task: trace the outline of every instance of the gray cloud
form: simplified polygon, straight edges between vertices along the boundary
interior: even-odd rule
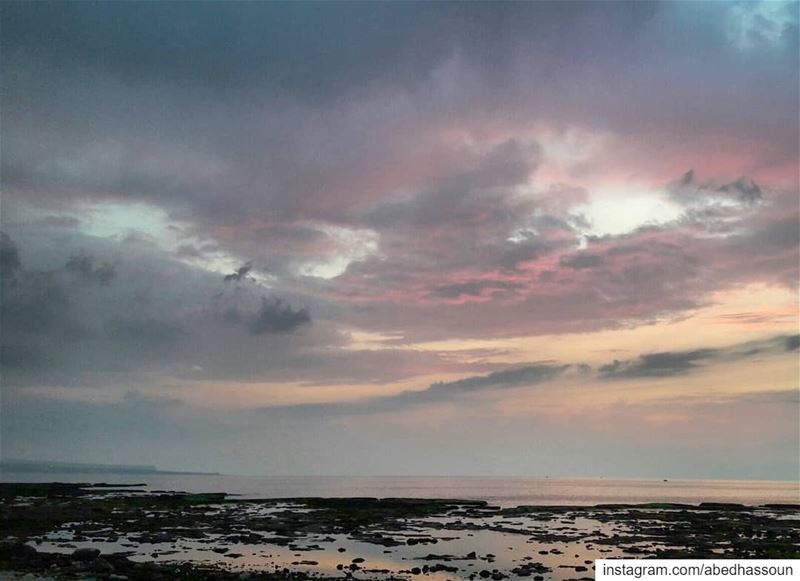
[[[162,349],[166,345],[172,344],[184,337],[185,333],[180,326],[172,322],[160,319],[146,319],[114,318],[107,323],[106,330],[108,338],[114,341],[129,343],[149,349]]]
[[[16,113],[5,122],[3,174],[10,195],[42,199],[130,199],[155,204],[200,226],[243,225],[250,216],[270,216],[270,220],[322,219],[351,224],[364,202],[426,187],[414,171],[397,171],[389,184],[380,178],[398,167],[430,163],[444,168],[451,163],[448,147],[436,142],[436,131],[478,124],[506,126],[538,120],[587,127],[600,123],[602,131],[636,131],[643,125],[673,136],[681,124],[708,134],[757,136],[770,143],[796,144],[787,120],[797,118],[792,45],[766,59],[771,66],[753,66],[751,76],[740,76],[741,64],[722,39],[727,7],[700,10],[667,3],[627,8],[582,4],[565,9],[548,3],[495,6],[469,4],[328,6],[316,2],[297,7],[280,3],[207,5],[189,14],[180,6],[121,4],[98,9],[95,5],[12,2],[3,14],[10,32],[3,37],[4,66],[14,74],[5,97]],[[666,62],[644,67],[654,76],[640,74],[641,68],[621,66],[629,54],[654,55],[663,51]],[[705,83],[706,99],[693,99],[692,115],[682,105],[699,79],[716,78],[727,72],[726,83]],[[491,170],[466,174],[479,188],[497,172],[513,175],[514,166],[505,161]],[[613,91],[599,95],[590,88],[608,77],[628,96],[624,108]],[[698,30],[679,27],[687,11]],[[686,42],[679,48],[672,41],[677,27]],[[696,63],[698,51],[709,55],[708,62]],[[569,44],[559,31],[573,30]],[[338,204],[324,203],[332,191]],[[579,62],[592,62],[592,67],[574,67]],[[652,85],[672,88],[654,93]]]
[[[69,272],[74,273],[84,280],[103,285],[109,284],[117,274],[113,265],[106,263],[96,267],[93,264],[93,258],[85,255],[79,255],[73,256],[66,262],[65,269]]]
[[[570,365],[556,365],[548,363],[541,363],[491,373],[483,376],[474,376],[451,382],[440,382],[432,384],[428,389],[422,392],[411,392],[405,397],[414,399],[445,398],[452,395],[480,391],[484,391],[528,385],[533,385],[552,380],[566,371]]]
[[[534,386],[554,381],[570,370],[574,370],[582,378],[592,378],[593,368],[585,363],[569,364],[558,364],[545,362],[496,371],[483,375],[476,375],[453,381],[433,383],[423,390],[401,392],[397,394],[362,399],[354,402],[303,404],[262,408],[259,413],[288,414],[301,417],[355,415],[399,411],[411,406],[457,401],[468,394],[492,392],[527,386]],[[797,349],[800,344],[800,335],[780,335],[766,339],[741,343],[719,348],[703,348],[685,351],[649,353],[635,359],[623,361],[617,360],[597,368],[594,372],[596,377],[607,380],[654,379],[684,376],[716,363],[736,361],[764,355],[780,355],[786,351]]]
[[[431,289],[431,295],[444,298],[458,298],[464,295],[471,296],[481,296],[484,291],[490,291],[491,293],[517,290],[523,288],[524,284],[505,281],[477,280],[440,286]]]
[[[745,177],[741,177],[735,181],[720,186],[720,191],[734,195],[738,199],[743,202],[750,203],[755,203],[763,198],[763,191],[753,180]]]
[[[605,379],[664,378],[684,375],[715,363],[737,361],[764,355],[776,355],[788,351],[796,350],[800,344],[800,335],[780,335],[768,339],[745,342],[722,348],[706,348],[675,352],[662,352],[645,354],[635,359],[623,361],[617,360],[598,369],[599,377]]]
[[[351,329],[384,333],[400,344],[419,340],[500,337],[591,331],[669,319],[706,304],[716,291],[757,282],[797,290],[799,238],[794,174],[798,152],[798,44],[796,6],[775,6],[785,24],[774,39],[763,25],[749,24],[760,40],[745,51],[730,34],[740,3],[209,3],[189,9],[179,3],[79,3],[5,2],[0,65],[3,76],[3,226],[19,244],[0,238],[3,386],[93,386],[113,393],[146,382],[154,389],[173,380],[288,382],[317,386],[356,381],[380,384],[433,373],[487,374],[493,366],[407,349],[347,350]],[[693,158],[703,179],[691,172],[673,183],[672,197],[686,210],[681,221],[613,237],[584,238],[591,224],[574,213],[591,198],[576,185],[540,186],[537,171],[544,164],[565,180],[588,184],[611,175],[656,182]],[[741,349],[653,354],[619,364],[609,375],[657,377],[693,372],[729,359],[796,350],[797,339],[789,337],[774,345],[750,345]],[[402,397],[422,403],[495,388],[487,375]],[[220,261],[253,259],[271,283],[232,284],[248,274],[210,272]],[[61,429],[77,438],[83,415],[77,412]],[[172,224],[163,238],[155,217]],[[604,143],[596,156],[591,143],[595,136]],[[572,164],[572,153],[590,158]]]
[[[68,317],[70,302],[67,290],[54,272],[26,272],[19,269],[19,278],[3,277],[2,286],[2,318],[7,336],[16,331],[23,333],[47,333],[57,335],[80,335],[80,326]]]
[[[0,346],[5,386],[102,386],[110,392],[174,378],[190,381],[292,382],[312,386],[359,382],[379,385],[431,373],[481,371],[492,367],[482,362],[472,363],[469,355],[456,352],[439,353],[400,348],[358,350],[349,348],[350,337],[328,318],[312,318],[310,312],[330,312],[330,307],[310,296],[282,290],[282,298],[262,297],[266,290],[255,281],[247,285],[225,284],[222,275],[177,262],[150,245],[137,242],[121,245],[112,241],[79,236],[65,244],[53,244],[47,240],[48,231],[40,231],[36,239],[26,239],[22,254],[25,258],[14,278],[2,276],[3,299],[0,305],[3,327]],[[108,261],[112,255],[117,275],[110,285],[91,284],[61,267],[46,269],[34,265],[66,263],[75,247]],[[297,309],[297,302],[310,306]],[[16,248],[10,237],[6,242]]]
[[[740,394],[732,398],[744,403],[767,404],[789,404],[797,406],[800,402],[800,390],[796,389],[788,390],[775,390],[757,393],[745,394]]]
[[[585,253],[568,256],[561,256],[559,263],[562,266],[578,270],[597,267],[602,263],[602,258],[597,255]]]
[[[720,184],[711,181],[699,182],[694,170],[689,170],[680,179],[669,184],[668,189],[670,196],[679,203],[689,205],[703,205],[728,200],[746,204],[753,204],[763,199],[763,190],[753,180],[743,176],[732,182]]]
[[[296,310],[276,297],[262,298],[262,303],[260,309],[248,325],[249,332],[254,335],[261,335],[267,333],[286,333],[291,332],[311,323],[311,318],[307,310],[303,308]]]
[[[512,368],[484,375],[472,376],[450,382],[436,382],[421,390],[401,392],[397,394],[363,399],[355,402],[339,403],[302,404],[261,408],[258,413],[269,413],[288,414],[300,416],[323,416],[356,415],[398,411],[413,406],[457,401],[461,398],[470,394],[487,393],[514,388],[539,385],[553,380],[566,372],[572,366],[547,363],[535,363],[527,366]]]
[[[264,413],[287,413],[300,416],[352,415],[396,411],[401,410],[409,406],[455,401],[468,394],[489,392],[552,382],[572,369],[583,377],[591,377],[592,367],[584,363],[570,364],[558,364],[546,362],[492,372],[488,374],[471,376],[455,381],[433,383],[423,390],[403,392],[389,396],[368,398],[354,402],[340,403],[304,404],[263,408]],[[781,335],[766,339],[741,343],[721,348],[703,348],[685,351],[649,353],[635,359],[623,361],[617,360],[597,368],[594,372],[598,378],[607,380],[654,379],[684,376],[716,363],[736,361],[764,355],[778,355],[790,350],[796,350],[800,344],[800,335],[785,336]]]
[[[471,376],[455,381],[433,383],[425,389],[343,403],[302,404],[261,408],[260,413],[288,414],[301,417],[356,415],[400,411],[410,406],[451,402],[473,393],[484,393],[528,386],[534,386],[554,381],[572,369],[584,378],[592,376],[592,367],[584,363],[572,364],[558,364],[547,362],[495,371],[488,374]],[[780,335],[767,339],[741,343],[719,348],[703,348],[685,351],[648,353],[631,360],[617,360],[597,368],[594,372],[598,378],[608,380],[644,379],[657,379],[684,376],[716,363],[736,361],[764,355],[779,355],[790,350],[796,350],[800,344],[800,335]]]
[[[668,377],[685,374],[697,368],[701,363],[718,356],[719,351],[714,349],[700,349],[686,352],[666,352],[647,354],[633,361],[615,361],[600,368],[600,376],[606,378],[635,378],[658,377]]]
[[[14,276],[16,272],[21,266],[18,249],[11,238],[5,232],[0,232],[0,272],[4,277],[9,276]]]
[[[240,281],[247,278],[249,273],[252,269],[252,262],[247,262],[242,266],[238,268],[235,272],[224,276],[224,282],[235,281]]]
[[[233,6],[207,5],[187,13],[182,6],[124,4],[107,8],[46,2],[34,7],[14,2],[3,12],[10,33],[4,37],[5,48],[35,53],[54,66],[80,62],[95,70],[117,75],[132,83],[167,79],[222,90],[233,90],[244,84],[255,84],[272,96],[315,102],[346,92],[354,85],[371,83],[409,88],[429,78],[437,65],[458,49],[486,71],[505,72],[511,63],[513,42],[526,34],[538,39],[549,55],[563,49],[572,58],[591,53],[592,43],[580,35],[567,45],[556,32],[558,25],[569,25],[590,34],[597,26],[610,26],[627,43],[634,30],[657,10],[650,6],[610,12],[585,5],[586,16],[550,5],[492,6],[480,5],[345,5],[334,7],[319,1],[302,6],[278,3]],[[489,27],[493,34],[478,34]]]
[[[4,386],[52,385],[91,385],[109,380],[104,374],[113,373],[120,387],[132,385],[141,374],[155,373],[150,379],[186,375],[193,378],[262,379],[292,376],[310,382],[327,375],[325,370],[335,368],[343,340],[329,325],[301,335],[290,332],[311,323],[307,309],[293,309],[290,304],[274,298],[262,300],[257,284],[239,288],[229,286],[216,274],[176,262],[153,247],[133,242],[131,246],[79,236],[73,243],[62,245],[63,254],[76,247],[107,257],[110,250],[118,252],[113,283],[95,284],[109,280],[103,267],[87,256],[67,258],[46,255],[46,263],[69,263],[69,268],[37,269],[29,265],[40,258],[37,249],[26,248],[26,262],[7,260],[17,273],[14,277],[3,275],[0,310],[3,326],[0,348],[4,372]],[[386,370],[368,365],[357,371],[372,379],[406,373],[385,360]],[[220,325],[226,312],[235,308],[241,312],[240,321],[246,324]],[[186,371],[199,364],[204,368],[202,376]],[[6,236],[5,248],[17,250],[13,241]],[[253,341],[253,334],[261,335],[260,342]],[[220,341],[230,349],[219,350]]]
[[[773,248],[781,250],[794,249],[800,244],[800,224],[795,217],[789,217],[769,223],[761,225],[745,238],[753,244],[766,248]]]

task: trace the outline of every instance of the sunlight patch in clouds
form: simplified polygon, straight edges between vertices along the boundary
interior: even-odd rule
[[[77,213],[83,219],[81,229],[86,235],[115,239],[119,241],[136,240],[152,244],[165,251],[173,253],[179,261],[196,266],[208,271],[227,274],[235,270],[243,263],[244,259],[216,248],[197,256],[181,255],[180,248],[188,245],[201,246],[210,242],[188,233],[191,229],[191,225],[173,220],[164,209],[142,203],[102,202],[82,205]],[[253,270],[250,274],[251,278],[262,285],[269,286],[274,282],[273,277]]]
[[[593,191],[592,196],[588,203],[578,208],[590,220],[591,227],[587,234],[599,236],[626,234],[644,226],[668,223],[680,217],[682,211],[679,206],[658,193],[639,191],[624,191],[620,187],[608,186]]]
[[[332,240],[338,251],[334,256],[321,261],[308,262],[299,269],[301,275],[327,279],[335,278],[343,273],[352,262],[360,261],[377,252],[379,235],[375,231],[368,229],[358,229],[336,226],[328,224],[316,224],[315,227],[323,232]]]

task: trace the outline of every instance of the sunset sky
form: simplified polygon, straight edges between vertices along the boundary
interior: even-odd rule
[[[798,295],[800,236],[798,4],[777,2],[282,3],[2,3],[2,368],[1,449],[3,458],[155,464],[162,468],[254,474],[445,474],[797,479],[800,459]]]

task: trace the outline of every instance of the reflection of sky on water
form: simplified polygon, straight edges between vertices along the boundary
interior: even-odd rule
[[[104,553],[132,552],[131,559],[138,561],[187,561],[206,564],[220,564],[233,569],[271,570],[284,568],[311,573],[343,575],[337,564],[347,571],[354,558],[366,559],[352,575],[357,578],[391,577],[399,574],[410,577],[412,568],[439,563],[458,568],[458,572],[437,572],[426,575],[431,579],[465,578],[484,569],[501,571],[507,574],[514,568],[528,562],[540,562],[553,570],[545,577],[558,580],[583,576],[573,568],[584,565],[590,569],[595,559],[623,554],[621,548],[594,544],[591,540],[616,534],[624,537],[632,533],[623,523],[604,523],[589,517],[565,515],[538,515],[507,517],[496,515],[481,517],[453,515],[401,520],[396,531],[384,526],[365,529],[370,533],[380,533],[402,543],[411,539],[417,543],[387,547],[354,539],[344,534],[309,534],[293,540],[289,547],[270,543],[271,534],[264,534],[262,543],[231,543],[225,538],[234,532],[251,532],[243,527],[234,527],[225,534],[206,533],[203,539],[178,539],[174,542],[149,543],[140,541],[137,534],[122,535],[114,542],[98,540],[73,541],[73,522],[48,535],[36,548],[41,551],[69,552],[79,547],[96,547]],[[314,510],[288,504],[271,505],[246,504],[236,509],[237,519],[269,516],[289,510],[307,512]],[[225,508],[206,510],[205,516],[224,517]],[[536,540],[531,536],[544,534],[568,540]],[[93,534],[110,534],[112,529],[98,528]],[[475,559],[464,559],[471,551],[477,554]],[[213,551],[223,547],[229,550],[224,554]],[[504,530],[486,530],[487,526]]]
[[[278,537],[272,532],[251,531],[247,525],[248,519],[281,518],[288,513],[312,513],[318,510],[289,502],[270,504],[243,502],[239,504],[210,506],[202,515],[225,524],[222,533],[218,524],[198,528],[205,535],[200,539],[180,538],[186,526],[171,526],[163,532],[176,538],[157,543],[146,531],[123,534],[115,533],[110,527],[88,523],[67,523],[44,537],[35,546],[39,551],[68,553],[77,548],[94,547],[105,553],[125,552],[135,561],[184,562],[221,565],[236,570],[269,570],[282,569],[338,576],[349,572],[356,578],[413,577],[412,568],[441,564],[459,568],[457,572],[430,572],[428,579],[464,579],[485,569],[513,575],[512,570],[526,563],[541,563],[552,570],[544,578],[558,581],[591,575],[593,562],[599,558],[626,556],[630,558],[657,549],[681,548],[659,543],[637,529],[660,526],[659,513],[675,511],[652,509],[653,517],[624,522],[632,509],[573,511],[540,511],[519,515],[505,515],[456,510],[444,515],[403,519],[366,526],[352,534],[307,533],[292,537]],[[758,508],[756,512],[768,518],[797,518],[797,514],[778,514],[766,508]],[[358,539],[360,535],[386,539],[397,546],[387,546]],[[250,535],[246,542],[235,542],[230,536]],[[145,516],[157,520],[161,511],[149,510]],[[355,571],[348,569],[356,558],[364,559]],[[588,571],[577,571],[575,567],[587,567]],[[474,551],[475,558],[465,558]]]

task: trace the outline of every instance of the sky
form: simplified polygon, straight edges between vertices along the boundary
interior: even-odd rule
[[[799,479],[800,443],[798,269],[800,261],[798,2],[384,2],[103,2],[8,2],[2,3],[2,76],[0,359],[2,370],[0,452],[3,458],[156,465],[162,468],[246,474],[619,476],[660,478]]]

